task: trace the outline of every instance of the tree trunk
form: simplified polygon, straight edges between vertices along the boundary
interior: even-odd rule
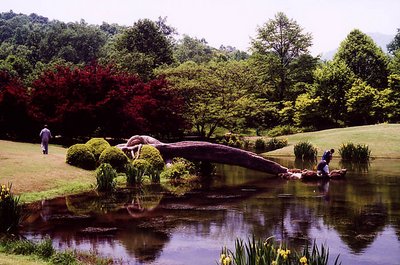
[[[175,157],[182,157],[189,160],[201,161],[205,161],[213,163],[217,163],[235,165],[268,173],[277,175],[281,173],[286,173],[288,169],[274,162],[264,158],[254,153],[236,148],[230,147],[223,145],[197,141],[184,141],[173,143],[150,144],[158,149],[165,160],[171,159]]]

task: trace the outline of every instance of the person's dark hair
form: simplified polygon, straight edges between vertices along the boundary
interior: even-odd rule
[[[333,153],[336,151],[333,149],[331,149],[330,152]]]

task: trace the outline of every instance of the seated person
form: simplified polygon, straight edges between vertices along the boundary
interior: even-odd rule
[[[321,177],[329,177],[329,169],[328,162],[324,160],[322,160],[318,163],[317,168],[317,175]]]

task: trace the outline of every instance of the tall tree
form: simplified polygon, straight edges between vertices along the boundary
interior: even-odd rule
[[[152,79],[153,75],[152,73],[153,69],[165,64],[171,64],[173,60],[172,46],[171,42],[164,33],[161,27],[154,22],[148,19],[136,21],[133,26],[128,28],[116,36],[114,40],[109,44],[106,50],[106,55],[104,59],[107,62],[111,61],[115,63],[123,70],[133,72],[138,74],[146,81]]]
[[[397,33],[394,38],[387,46],[388,52],[392,54],[393,54],[398,50],[400,49],[400,28],[398,28],[397,31]]]
[[[356,76],[376,88],[384,88],[387,86],[388,68],[388,58],[384,53],[381,48],[376,45],[373,39],[359,30],[356,29],[351,31],[344,41],[340,45],[339,49],[335,55],[334,59],[343,61],[353,72]]]
[[[257,29],[257,35],[256,39],[252,41],[252,48],[255,53],[261,55],[255,58],[260,58],[259,63],[267,63],[270,67],[266,74],[277,92],[276,93],[278,101],[283,100],[287,89],[290,85],[290,80],[288,79],[289,65],[302,54],[308,54],[308,50],[312,43],[312,37],[310,33],[303,33],[303,29],[293,19],[289,19],[284,13],[280,12],[276,14],[274,19],[271,19],[262,26]]]

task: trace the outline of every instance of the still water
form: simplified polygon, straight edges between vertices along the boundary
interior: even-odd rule
[[[120,264],[160,264],[167,265],[188,264],[207,265],[216,264],[222,247],[226,246],[233,250],[235,239],[239,237],[245,240],[254,233],[259,239],[273,236],[278,240],[284,239],[293,248],[299,248],[314,241],[329,247],[331,262],[339,254],[343,265],[400,264],[400,160],[373,160],[367,165],[344,165],[336,161],[331,161],[331,168],[349,168],[346,179],[323,183],[282,180],[270,175],[234,166],[217,165],[217,176],[190,191],[171,193],[158,186],[151,186],[140,192],[134,189],[126,189],[118,193],[102,197],[94,193],[66,197],[42,202],[26,221],[21,234],[36,241],[49,235],[57,249],[75,248],[79,250],[95,252],[103,256],[112,257]],[[281,159],[277,162],[291,168],[311,168],[315,165],[299,163],[290,159]]]

